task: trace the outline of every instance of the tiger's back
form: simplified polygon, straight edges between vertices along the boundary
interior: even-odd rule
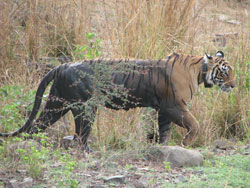
[[[115,66],[119,64],[123,64],[122,68],[118,66],[117,72],[112,74],[113,82],[118,85],[122,85],[124,87],[129,91],[129,95],[133,97],[128,101],[133,101],[135,105],[130,104],[130,107],[123,107],[128,109],[134,107],[140,106],[141,107],[147,106],[151,106],[157,109],[163,104],[166,106],[170,107],[179,103],[185,101],[186,103],[191,100],[193,95],[198,87],[199,81],[195,76],[197,71],[200,71],[201,66],[200,62],[202,61],[203,57],[199,56],[193,56],[173,53],[164,59],[154,60],[123,59],[113,60],[103,60],[85,61],[84,63],[101,63],[105,62],[108,63],[108,66]]]
[[[87,139],[91,129],[91,125],[94,121],[96,109],[99,105],[91,101],[96,95],[95,91],[98,84],[93,81],[97,78],[105,78],[102,82],[105,86],[100,91],[104,96],[106,106],[115,109],[126,109],[137,107],[150,107],[155,108],[158,112],[159,138],[159,142],[163,144],[167,144],[170,137],[172,122],[182,127],[187,129],[187,133],[182,142],[183,145],[192,145],[198,132],[199,126],[198,122],[188,109],[187,104],[190,100],[200,84],[204,83],[205,87],[219,86],[221,90],[227,92],[236,86],[233,78],[232,69],[230,65],[224,58],[223,52],[219,51],[213,57],[206,54],[204,57],[179,54],[174,53],[165,59],[155,60],[131,60],[127,59],[109,60],[86,60],[79,63],[62,65],[54,69],[45,75],[38,87],[34,104],[30,117],[24,125],[16,131],[9,133],[0,133],[2,137],[15,136],[23,132],[36,133],[40,130],[44,130],[69,111],[73,113],[75,120],[75,126],[76,134],[80,137],[80,142],[84,149],[88,150],[87,143]],[[44,109],[34,123],[33,122],[41,104],[41,100],[46,88],[53,81],[49,96]],[[98,73],[99,68],[104,71]],[[118,91],[120,95],[116,95],[115,91]],[[109,75],[108,80],[104,75]]]

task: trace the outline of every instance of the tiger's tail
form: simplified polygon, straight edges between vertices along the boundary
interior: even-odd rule
[[[42,80],[39,85],[36,93],[35,100],[32,111],[28,119],[24,125],[17,130],[13,132],[7,133],[0,133],[0,137],[10,137],[19,135],[19,134],[27,131],[31,128],[33,120],[34,120],[38,112],[42,101],[42,97],[47,87],[51,81],[55,79],[55,75],[56,76],[60,66],[58,66],[47,73]]]

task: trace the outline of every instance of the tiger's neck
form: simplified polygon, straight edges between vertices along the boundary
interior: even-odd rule
[[[198,77],[198,84],[204,83],[204,85],[206,88],[210,88],[214,85],[210,83],[208,83],[207,78],[207,74],[209,74],[208,67],[206,63],[205,62],[204,60],[202,64],[201,70]]]

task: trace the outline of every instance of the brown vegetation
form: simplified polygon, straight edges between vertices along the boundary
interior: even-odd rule
[[[215,0],[216,1],[201,0],[197,1],[193,0],[178,1],[166,0],[110,0],[106,1],[86,0],[1,0],[0,8],[0,86],[8,84],[26,85],[24,90],[34,89],[39,81],[36,77],[34,72],[27,72],[26,61],[37,61],[42,57],[57,57],[61,55],[74,55],[75,45],[86,44],[85,32],[95,32],[102,41],[102,56],[111,58],[118,57],[149,58],[161,58],[174,51],[188,54],[201,55],[207,52],[212,54],[218,50],[223,50],[228,60],[234,67],[237,83],[237,87],[229,94],[223,93],[215,88],[211,89],[205,89],[201,87],[199,93],[192,102],[192,111],[199,121],[200,125],[200,132],[196,145],[208,144],[215,139],[221,137],[232,138],[243,140],[250,138],[250,97],[249,93],[250,87],[249,79],[250,65],[250,16],[249,9],[250,5],[246,2]],[[114,147],[122,147],[127,148],[136,143],[145,144],[145,132],[143,128],[141,109],[136,109],[129,112],[119,111],[119,112],[103,109],[99,111],[97,120],[93,128],[92,136],[98,147],[105,148],[108,144]],[[238,32],[236,37],[226,38],[225,47],[213,42],[215,35],[219,33],[231,33]],[[177,143],[184,133],[184,130],[175,127],[172,137]],[[236,20],[236,23],[229,23],[230,20]],[[0,107],[4,105],[5,101],[1,101]],[[222,15],[228,18],[221,20]]]

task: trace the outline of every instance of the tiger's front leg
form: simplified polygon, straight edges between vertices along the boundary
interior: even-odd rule
[[[158,119],[159,135],[159,143],[164,145],[168,145],[168,143],[171,137],[171,131],[172,123],[170,119],[168,118],[166,114],[159,112],[158,115]]]
[[[184,146],[193,145],[199,130],[199,125],[197,121],[193,115],[191,113],[186,106],[182,105],[184,106],[179,106],[172,109],[168,109],[168,112],[169,118],[170,116],[173,121],[173,122],[182,127],[187,129],[187,134],[183,137],[182,144]]]

